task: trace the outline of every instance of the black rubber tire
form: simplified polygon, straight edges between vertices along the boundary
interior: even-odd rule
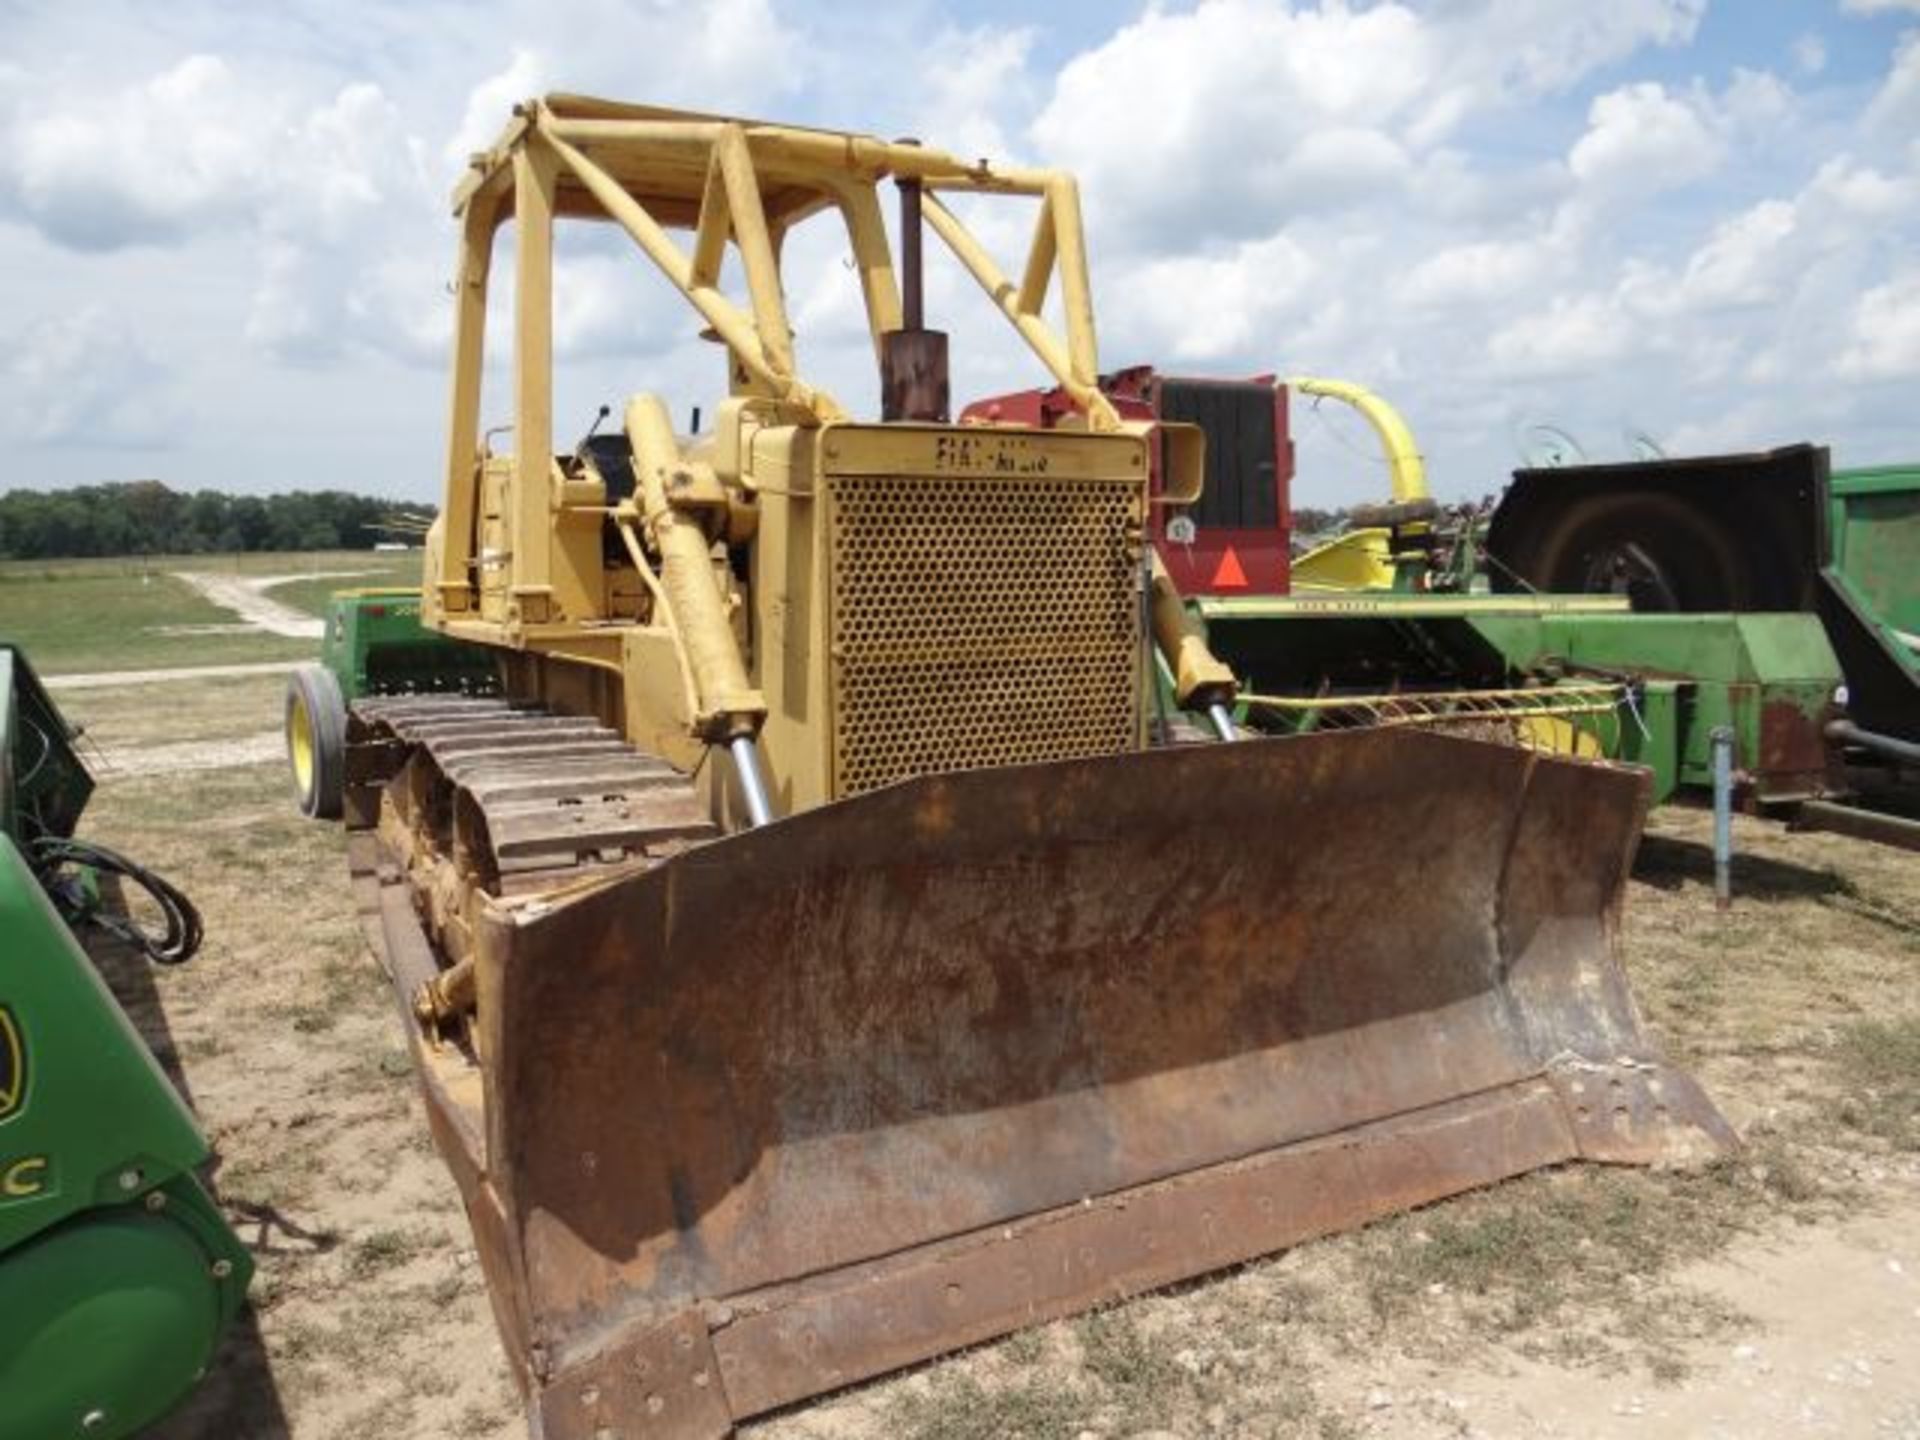
[[[285,701],[284,728],[288,749],[289,767],[299,808],[305,816],[320,819],[338,819],[343,805],[346,709],[341,690],[333,674],[321,664],[308,663],[298,666],[290,678]],[[296,748],[296,731],[303,719],[310,739],[310,762],[303,778]]]
[[[1769,574],[1783,573],[1709,512],[1681,497],[1658,493],[1620,495],[1600,493],[1569,507],[1548,532],[1533,538],[1533,564],[1524,572],[1549,593],[1626,593],[1637,610],[1659,613],[1798,608],[1792,603],[1769,603]],[[1603,574],[1610,560],[1631,555],[1638,572],[1610,583]]]

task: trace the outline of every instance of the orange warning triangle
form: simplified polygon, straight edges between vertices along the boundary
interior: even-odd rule
[[[1247,589],[1249,582],[1234,550],[1230,545],[1223,553],[1209,584],[1216,589]]]

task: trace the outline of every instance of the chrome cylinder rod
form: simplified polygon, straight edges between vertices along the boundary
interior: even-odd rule
[[[1217,702],[1208,706],[1207,714],[1221,741],[1233,741],[1239,738],[1238,733],[1230,712],[1225,705]]]
[[[751,826],[756,828],[769,824],[774,817],[760,766],[755,740],[750,736],[738,736],[727,742]]]

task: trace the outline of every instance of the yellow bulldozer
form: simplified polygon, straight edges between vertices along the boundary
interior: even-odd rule
[[[418,676],[355,656],[296,678],[288,713],[303,804],[346,813],[353,883],[403,1007],[433,1132],[465,1199],[509,1360],[544,1440],[724,1436],[736,1421],[932,1356],[1550,1163],[1705,1157],[1730,1141],[1709,1100],[1644,1037],[1616,953],[1618,910],[1649,790],[1644,774],[1473,739],[1392,729],[1259,740],[1235,729],[1233,676],[1211,656],[1145,541],[1148,506],[1192,501],[1205,463],[1197,429],[1121,420],[1101,392],[1079,200],[1072,178],[854,135],[556,95],[524,104],[458,188],[457,313],[445,492],[418,595],[346,597],[331,632],[412,608],[465,662],[424,647]],[[554,227],[579,220],[622,229],[723,349],[729,385],[703,433],[681,437],[656,396],[631,398],[621,427],[556,450],[552,402]],[[1049,429],[950,423],[944,334],[924,324],[921,247],[930,230],[1079,407],[1072,423]],[[782,244],[802,225],[828,225],[853,259],[881,380],[882,418],[862,422],[801,375],[783,293]],[[491,261],[511,230],[511,416],[481,414]],[[1033,239],[1017,271],[1005,273],[963,217],[988,204],[1026,205]]]

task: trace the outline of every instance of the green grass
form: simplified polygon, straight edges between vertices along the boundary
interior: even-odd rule
[[[315,644],[262,633],[167,634],[163,627],[233,624],[239,619],[164,572],[152,573],[100,573],[56,576],[0,575],[0,636],[22,648],[41,676],[104,670],[167,668],[300,657],[311,653]]]
[[[321,568],[376,572],[350,578],[328,578],[293,581],[268,588],[266,594],[277,602],[316,616],[324,615],[329,597],[339,589],[400,587],[417,588],[421,579],[422,554],[418,551],[407,552],[373,552],[344,557],[330,557],[342,561]]]
[[[65,579],[186,570],[247,575],[293,574],[326,569],[352,569],[371,566],[389,559],[418,559],[421,552],[315,551],[311,552],[270,552],[216,553],[37,560],[0,559],[0,586],[18,579]]]
[[[361,569],[379,572],[362,579],[296,580],[268,591],[275,600],[318,615],[332,589],[360,585],[404,583],[418,576],[420,552],[322,552],[40,561],[0,561],[0,637],[20,646],[42,676],[106,670],[179,668],[188,666],[306,658],[315,651],[315,642],[260,633],[166,634],[167,627],[236,625],[239,617],[205,599],[171,574],[179,569],[258,575]]]

